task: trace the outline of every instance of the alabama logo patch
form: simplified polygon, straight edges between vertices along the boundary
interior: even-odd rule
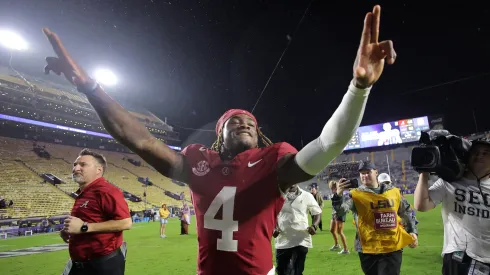
[[[197,166],[192,168],[192,172],[197,176],[203,176],[207,174],[210,170],[208,162],[204,160],[203,160],[199,162],[195,165]]]

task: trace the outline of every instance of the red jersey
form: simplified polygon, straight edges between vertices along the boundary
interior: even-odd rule
[[[223,162],[218,153],[196,144],[186,147],[181,153],[186,156],[189,174],[188,182],[191,192],[196,215],[199,250],[198,261],[198,275],[218,275],[222,274],[245,275],[265,275],[273,269],[271,240],[277,217],[284,203],[284,198],[280,192],[276,170],[276,164],[283,156],[289,153],[297,153],[296,149],[287,143],[278,143],[268,147],[248,150],[237,155],[233,160]]]
[[[71,216],[80,218],[83,222],[96,223],[112,220],[120,220],[130,218],[130,215],[127,203],[124,198],[123,193],[116,187],[108,182],[103,178],[99,178],[87,186],[77,197],[71,212]],[[74,261],[85,262],[109,254],[120,247],[123,241],[123,232],[114,232],[112,233],[102,233],[76,234],[70,236],[69,247],[70,258]]]

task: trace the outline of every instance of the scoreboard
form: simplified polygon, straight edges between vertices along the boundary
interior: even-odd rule
[[[422,131],[426,131],[430,129],[428,116],[406,119],[405,119],[377,124],[364,126],[359,127],[357,131],[354,135],[345,149],[346,150],[369,148],[373,147],[415,142],[419,140]]]

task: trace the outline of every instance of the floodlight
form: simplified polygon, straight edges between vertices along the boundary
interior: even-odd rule
[[[26,50],[28,49],[28,45],[27,43],[21,36],[14,32],[7,30],[0,30],[0,44],[5,47],[11,50],[16,50],[21,51]]]
[[[116,76],[112,71],[105,69],[98,69],[97,71],[96,69],[94,76],[97,81],[103,85],[112,86],[116,85],[118,81]]]

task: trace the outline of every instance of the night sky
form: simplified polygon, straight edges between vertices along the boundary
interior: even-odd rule
[[[364,16],[376,3],[382,6],[380,40],[392,39],[398,55],[397,63],[386,67],[383,75],[372,91],[362,125],[428,115],[444,115],[446,128],[457,134],[468,134],[476,131],[475,117],[479,131],[490,130],[487,108],[490,90],[490,1],[472,4],[467,1],[452,5],[446,1],[434,6],[421,5],[398,1],[327,1],[314,0],[296,32],[296,28],[310,1],[287,1],[224,0],[220,1],[166,0],[97,1],[83,0],[58,1],[50,0],[2,0],[0,6],[0,27],[20,33],[30,44],[29,52],[13,54],[12,66],[29,74],[41,74],[44,65],[43,58],[51,53],[50,45],[43,36],[40,28],[47,27],[58,33],[73,56],[89,71],[101,66],[113,70],[119,77],[121,84],[107,91],[117,99],[144,107],[167,119],[185,139],[189,136],[210,137],[214,133],[190,131],[180,128],[214,129],[214,123],[224,111],[230,108],[252,109],[291,37],[290,45],[254,112],[267,136],[276,141],[286,141],[298,147],[318,136],[323,126],[340,102],[352,77],[352,67],[361,34]],[[8,62],[8,52],[0,49],[0,64]],[[54,80],[65,81],[55,76],[49,76]]]

